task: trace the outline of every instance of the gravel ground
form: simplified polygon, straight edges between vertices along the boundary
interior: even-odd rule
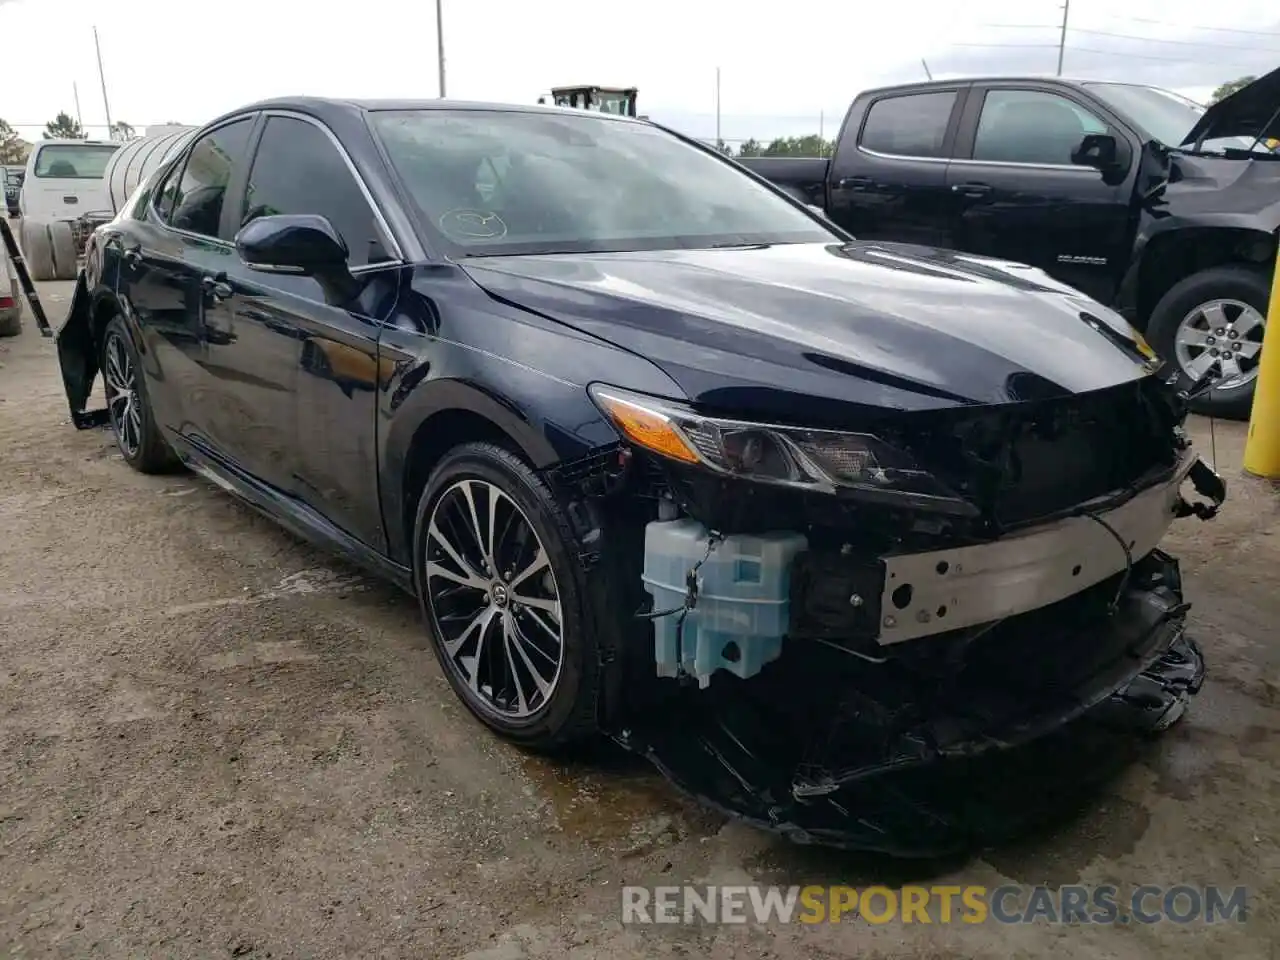
[[[1212,674],[1189,716],[1077,819],[1053,832],[963,863],[904,864],[795,847],[683,802],[645,765],[609,753],[564,765],[530,758],[486,734],[456,702],[422,638],[413,601],[303,544],[191,475],[147,479],[125,468],[104,433],[70,427],[51,341],[40,339],[29,317],[22,337],[0,341],[0,955],[16,957],[468,957],[474,960],[535,958],[754,957],[1276,957],[1280,931],[1274,904],[1280,885],[1276,758],[1280,755],[1280,657],[1276,653],[1277,501],[1269,488],[1239,478],[1243,427],[1218,424],[1215,445],[1234,497],[1218,522],[1183,521],[1170,541],[1181,557]],[[1248,923],[1126,926],[871,925],[859,919],[826,926],[621,926],[619,885],[750,882],[775,883],[1188,884],[1248,885]],[[65,312],[71,284],[46,284],[42,292],[56,327]]]

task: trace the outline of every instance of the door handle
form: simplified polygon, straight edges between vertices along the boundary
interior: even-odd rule
[[[852,177],[844,177],[837,181],[836,187],[844,190],[857,191],[865,191],[873,185],[874,181],[870,177],[860,176],[854,176]]]
[[[989,195],[993,189],[989,184],[981,183],[959,183],[952,186],[952,191],[963,196],[971,198],[978,198]]]
[[[217,301],[224,300],[232,295],[233,289],[227,281],[225,272],[203,276],[201,282],[203,291]]]
[[[136,245],[125,249],[123,253],[123,258],[127,267],[136,270],[141,264],[142,260],[142,256],[140,247]]]

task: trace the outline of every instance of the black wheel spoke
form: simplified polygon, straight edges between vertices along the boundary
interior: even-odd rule
[[[142,440],[141,405],[137,392],[137,375],[127,348],[121,335],[113,331],[109,333],[104,349],[103,377],[106,391],[109,420],[121,452],[130,458],[136,457],[140,449]]]

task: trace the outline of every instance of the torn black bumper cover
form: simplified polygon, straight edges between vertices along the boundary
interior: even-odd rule
[[[711,684],[709,689],[676,688],[665,701],[645,713],[617,738],[625,747],[646,756],[679,788],[717,809],[800,842],[912,856],[932,856],[963,851],[1021,834],[1074,806],[1131,759],[1146,734],[1162,731],[1178,720],[1205,677],[1201,650],[1186,633],[1186,611],[1178,562],[1158,549],[1149,549],[1133,563],[1082,591],[993,624],[882,648],[882,656],[866,656],[834,643],[793,640],[787,653],[750,680]],[[1172,516],[1212,517],[1225,499],[1225,484],[1212,469],[1195,457],[1183,476],[1207,502],[1189,503],[1179,495],[1167,506]]]
[[[56,334],[55,340],[63,382],[69,405],[72,420],[77,429],[89,429],[102,426],[109,421],[108,411],[104,408],[89,411],[85,409],[91,395],[93,384],[98,371],[98,351],[92,328],[92,305],[83,270],[77,279],[70,309],[66,320]]]
[[[1204,662],[1196,643],[1186,635],[1178,563],[1157,550],[1137,564],[1115,614],[1107,614],[1117,584],[1108,581],[1087,593],[1001,624],[968,646],[962,665],[932,669],[900,659],[875,664],[818,644],[801,656],[784,657],[751,683],[716,684],[708,691],[682,690],[665,706],[661,719],[637,725],[620,737],[623,745],[648,757],[677,787],[715,808],[799,842],[928,857],[968,849],[1022,832],[1071,803],[1071,797],[1109,775],[1131,753],[1136,733],[1156,732],[1175,722],[1204,679]]]

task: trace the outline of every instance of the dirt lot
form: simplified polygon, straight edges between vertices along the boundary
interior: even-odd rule
[[[1174,535],[1212,673],[1191,714],[1082,817],[1052,833],[961,863],[902,864],[793,847],[683,802],[647,767],[610,754],[564,767],[526,757],[483,732],[455,700],[420,637],[416,606],[404,596],[306,547],[194,476],[146,479],[126,469],[104,433],[70,427],[51,342],[39,337],[29,319],[20,339],[0,341],[0,954],[16,957],[421,957],[518,958],[761,957],[1277,957],[1280,940],[1280,790],[1280,660],[1273,625],[1280,619],[1278,501],[1269,489],[1238,479],[1244,430],[1219,423],[1215,447],[1234,497],[1217,523],[1183,522]],[[1246,924],[1090,926],[909,925],[622,927],[621,884],[773,883],[1190,884],[1248,885],[1251,911]],[[70,284],[47,284],[43,292],[56,326],[64,313]]]

